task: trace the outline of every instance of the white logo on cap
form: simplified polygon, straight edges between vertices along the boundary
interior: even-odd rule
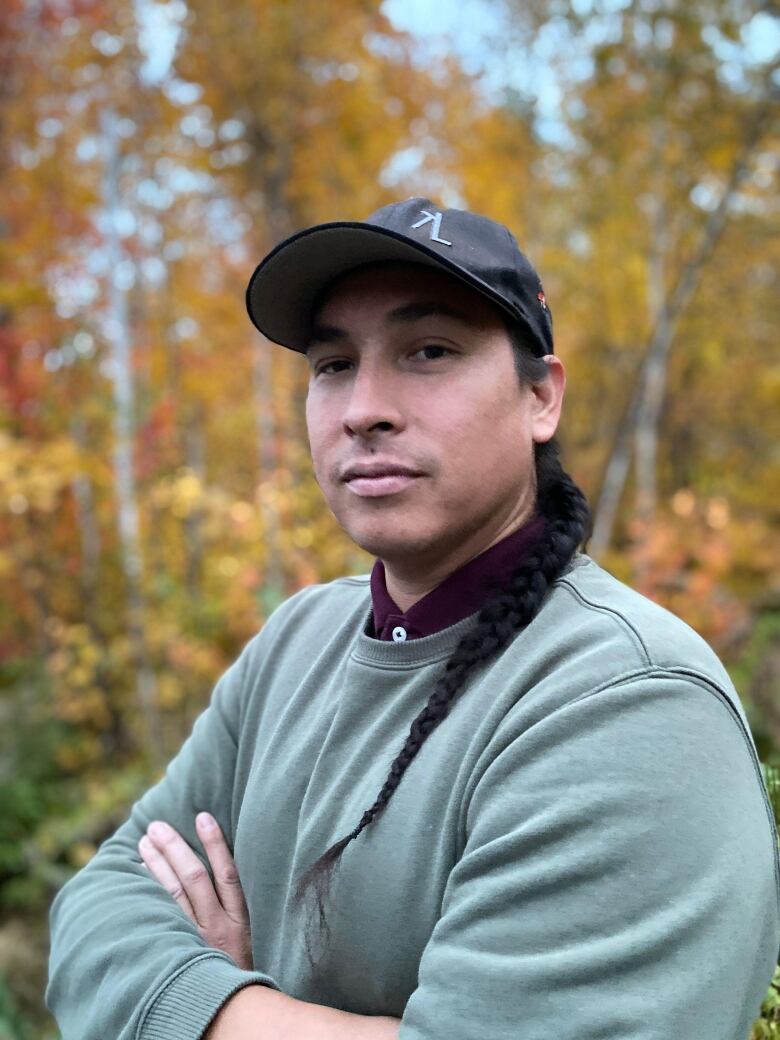
[[[440,211],[433,213],[427,210],[421,210],[425,217],[410,226],[413,230],[421,227],[431,221],[433,225],[431,232],[431,241],[450,246],[454,243],[439,237],[439,232],[441,227],[442,215]]]

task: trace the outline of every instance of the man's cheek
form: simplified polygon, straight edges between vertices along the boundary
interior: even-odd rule
[[[327,478],[328,472],[328,468],[326,462],[326,454],[323,445],[318,441],[316,437],[310,434],[310,448],[312,465],[315,481],[325,493],[328,482]]]

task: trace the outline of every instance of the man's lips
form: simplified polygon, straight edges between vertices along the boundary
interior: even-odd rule
[[[416,475],[398,473],[392,474],[369,476],[356,476],[346,482],[347,486],[353,493],[363,497],[375,497],[397,493],[409,487],[420,478]]]
[[[345,469],[342,479],[353,493],[361,497],[377,497],[397,493],[409,487],[424,474],[411,468],[395,463],[373,460],[369,463],[357,463]]]
[[[379,460],[372,460],[371,462],[361,463],[355,463],[345,468],[340,479],[347,482],[357,478],[377,478],[391,476],[408,476],[415,477],[423,475],[420,471],[402,464]]]

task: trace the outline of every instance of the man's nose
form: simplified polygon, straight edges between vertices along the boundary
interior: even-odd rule
[[[350,436],[365,436],[374,432],[399,430],[405,425],[399,403],[398,390],[392,375],[386,369],[375,366],[360,366],[352,382],[351,392],[343,418],[344,429]]]

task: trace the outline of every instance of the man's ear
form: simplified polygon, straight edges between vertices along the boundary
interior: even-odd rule
[[[531,387],[534,396],[532,416],[532,436],[534,441],[540,443],[548,441],[554,436],[559,422],[565,390],[566,380],[565,368],[562,361],[556,355],[550,354],[543,358],[549,369],[546,379]]]

